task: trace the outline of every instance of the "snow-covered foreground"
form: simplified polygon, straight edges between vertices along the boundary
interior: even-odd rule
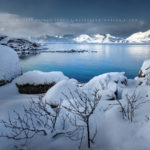
[[[56,106],[60,104],[63,106],[56,127],[57,129],[46,136],[41,133],[37,134],[34,138],[29,140],[25,145],[21,145],[23,149],[31,150],[33,149],[42,150],[70,150],[70,149],[74,150],[78,149],[79,141],[75,141],[68,138],[62,134],[56,138],[52,138],[52,135],[57,131],[58,133],[61,129],[62,123],[61,124],[62,119],[67,113],[65,107],[69,109],[75,109],[70,104],[76,105],[76,100],[79,95],[83,93],[87,93],[82,98],[87,97],[91,99],[91,104],[93,104],[93,97],[92,93],[96,90],[98,90],[95,100],[100,99],[97,104],[93,114],[90,118],[89,122],[90,130],[92,135],[96,133],[94,144],[91,145],[91,149],[96,150],[140,150],[149,150],[150,148],[149,142],[150,138],[149,132],[150,120],[150,104],[149,100],[150,94],[150,86],[146,85],[138,85],[139,80],[129,79],[125,78],[124,73],[110,73],[98,76],[92,79],[86,84],[81,84],[77,81],[73,79],[64,78],[51,88],[50,88],[46,94],[39,95],[35,95],[19,94],[18,90],[15,84],[20,78],[13,80],[13,82],[6,85],[0,87],[0,120],[7,120],[8,112],[9,110],[12,121],[15,117],[13,112],[13,110],[18,111],[22,116],[23,112],[23,106],[24,104],[27,108],[30,100],[38,101],[38,97],[42,96],[41,102],[46,101],[53,106]],[[20,141],[7,139],[8,138],[0,138],[0,150],[4,150],[5,149],[10,150],[17,149],[13,145],[19,145]],[[114,99],[118,99],[127,113],[129,102],[128,104],[128,99],[130,100],[135,108],[134,113],[132,120],[130,115],[125,116],[121,112],[121,108],[117,100]],[[87,150],[87,135],[85,131],[81,147],[82,150]],[[5,129],[1,123],[0,128],[0,132],[6,133],[10,134],[10,130]],[[66,126],[65,130],[72,130],[73,126],[70,122],[66,122]],[[82,103],[79,108],[77,107],[81,113],[84,108]],[[78,124],[83,125],[84,121],[78,120]],[[73,114],[69,114],[70,118],[73,119]],[[36,84],[37,80],[34,80],[34,84]],[[86,108],[91,108],[88,104]],[[50,109],[50,111],[54,113],[54,110]],[[143,73],[145,67],[142,67]],[[132,107],[128,109],[132,111]],[[24,80],[28,79],[29,78],[24,78]],[[37,128],[41,129],[40,127]]]

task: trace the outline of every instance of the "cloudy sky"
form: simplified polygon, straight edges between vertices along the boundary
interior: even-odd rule
[[[47,34],[51,35],[76,34],[84,34],[82,33],[92,34],[99,33],[104,34],[109,33],[116,36],[127,36],[135,32],[141,31],[145,31],[150,29],[150,10],[149,8],[150,4],[150,0],[0,0],[0,33],[9,35],[14,36],[38,36]]]

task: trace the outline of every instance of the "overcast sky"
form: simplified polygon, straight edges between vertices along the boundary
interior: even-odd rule
[[[150,29],[150,0],[0,0],[0,33],[5,34],[17,36],[38,36],[46,34],[54,35],[59,34],[84,34],[82,33],[92,34],[99,33],[103,34],[108,33],[118,36],[127,36],[135,32],[141,31],[145,31]]]

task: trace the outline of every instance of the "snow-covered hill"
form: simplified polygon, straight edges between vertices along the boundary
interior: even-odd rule
[[[0,35],[0,45],[4,45],[12,48],[16,51],[25,51],[23,52],[27,51],[29,52],[34,51],[40,48],[40,44],[36,43],[37,42],[32,42],[24,38],[14,38],[3,35]]]
[[[138,32],[133,34],[127,38],[126,39],[127,43],[150,43],[150,30],[149,30],[145,32]]]

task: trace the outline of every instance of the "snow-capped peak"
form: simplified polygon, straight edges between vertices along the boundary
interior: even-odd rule
[[[85,43],[121,43],[124,41],[120,38],[116,37],[109,34],[105,34],[105,35],[98,34],[92,35],[83,34],[73,39],[75,42],[80,43],[84,42]]]
[[[140,43],[144,44],[150,43],[150,30],[149,30],[145,32],[140,32],[132,34],[132,35],[127,38],[117,37],[110,34],[82,34],[77,36],[75,35],[69,34],[71,35],[59,35],[55,36],[51,35],[39,36],[41,37],[34,38],[34,41],[36,41],[40,43],[80,43],[97,44],[110,44],[114,43],[116,44],[123,43],[136,44]]]
[[[150,43],[150,30],[149,30],[145,32],[138,32],[133,34],[126,39],[127,42],[130,43]]]

